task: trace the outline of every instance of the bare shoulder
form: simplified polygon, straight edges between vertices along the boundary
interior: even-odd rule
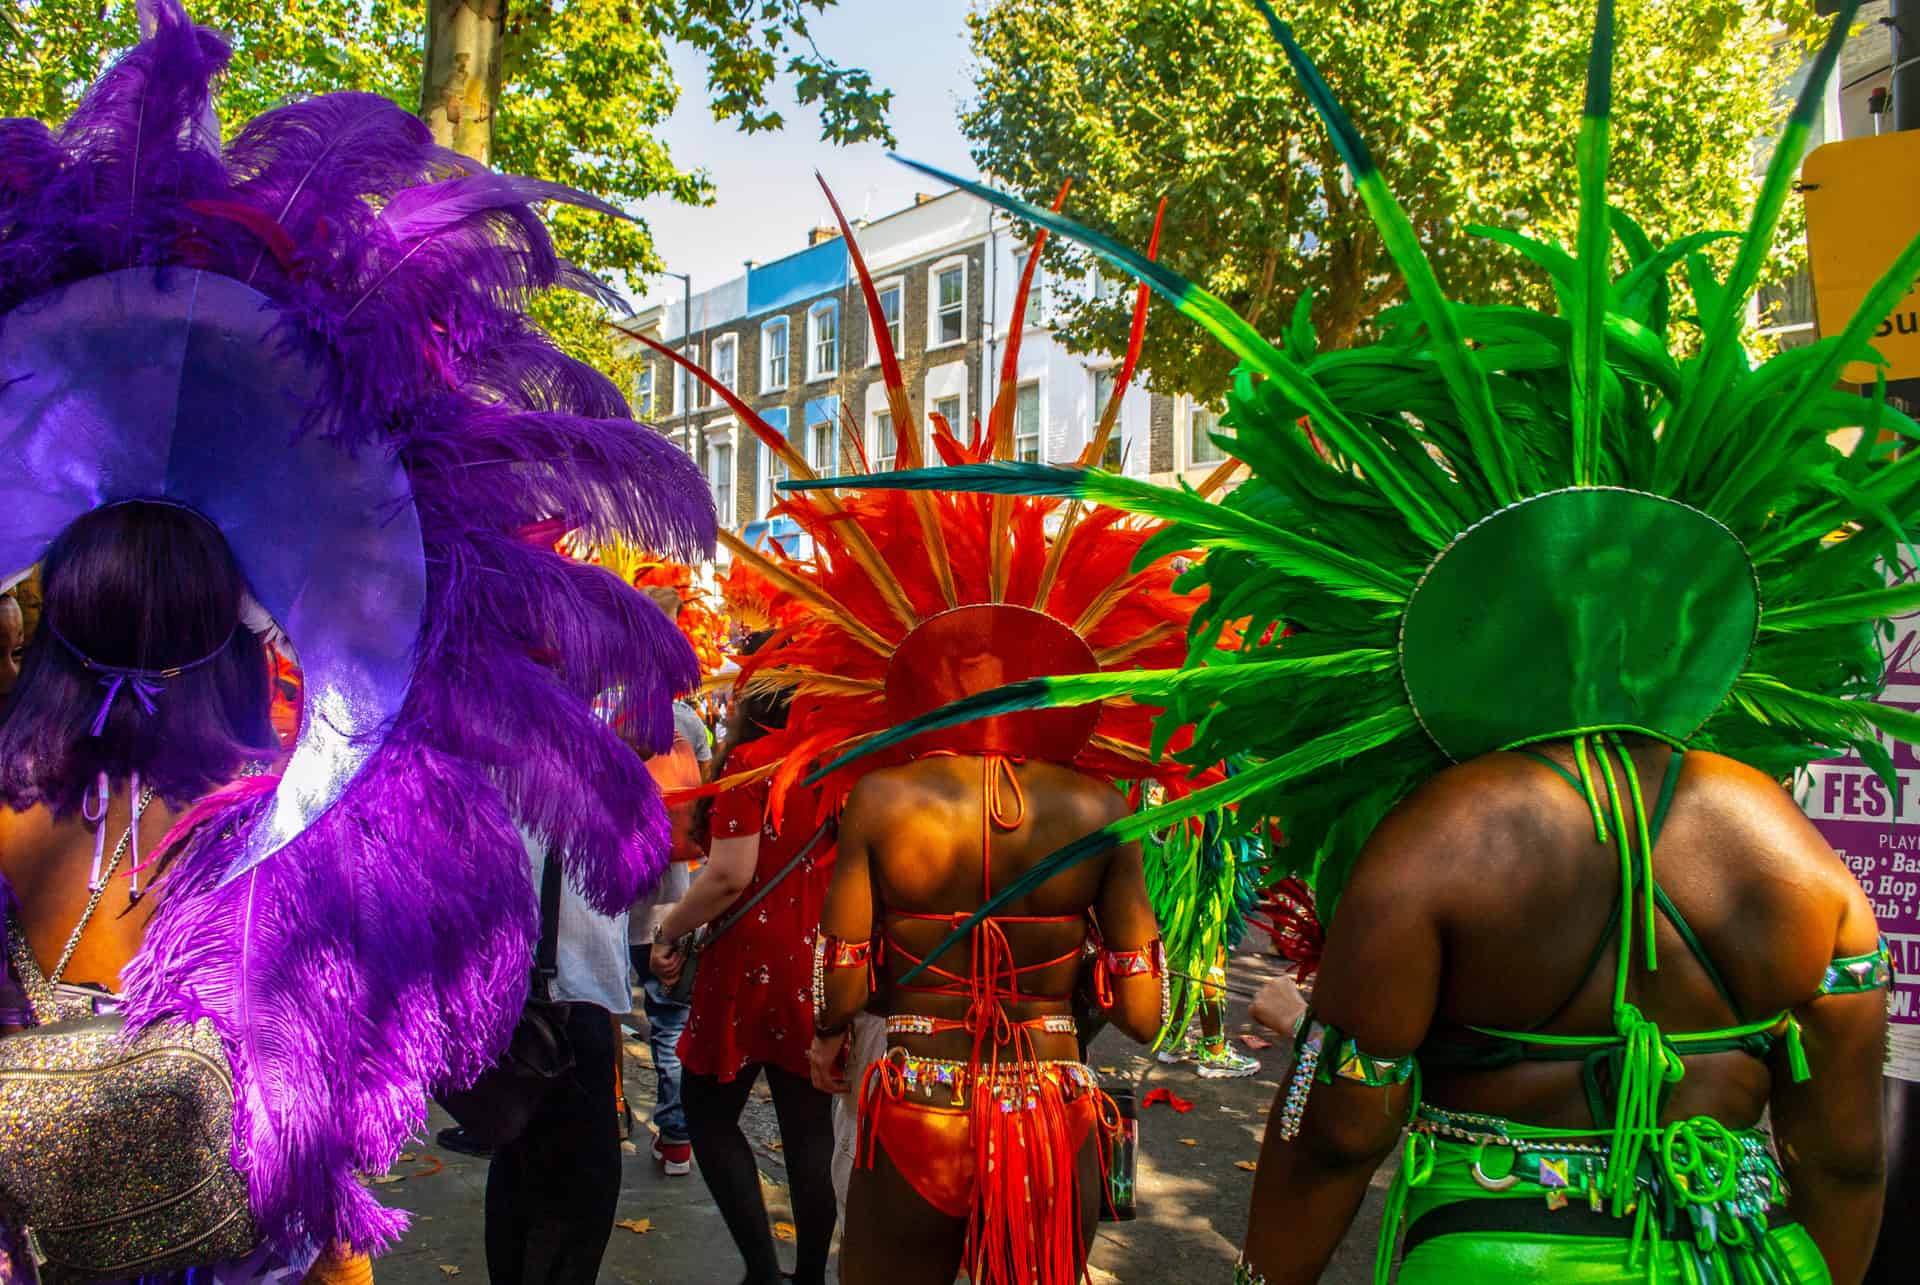
[[[1805,906],[1813,896],[1828,899],[1836,910],[1845,908],[1847,918],[1858,918],[1866,905],[1857,880],[1786,789],[1763,772],[1723,755],[1707,752],[1688,753],[1669,827],[1714,855],[1718,864],[1736,879],[1743,872]]]
[[[883,825],[887,819],[924,802],[925,784],[918,780],[911,763],[874,771],[861,778],[849,793],[845,807],[845,815],[870,825],[877,824]]]
[[[1540,842],[1545,822],[1555,814],[1565,788],[1548,769],[1519,755],[1489,754],[1447,768],[1411,792],[1378,824],[1363,851],[1355,880],[1381,880],[1403,890],[1422,889],[1438,893],[1444,887],[1477,882],[1480,876],[1499,877],[1496,867],[1505,853]]]
[[[1037,761],[1022,768],[1023,783],[1029,791],[1038,792],[1044,800],[1044,811],[1048,814],[1072,818],[1071,824],[1084,832],[1091,832],[1128,816],[1134,809],[1126,794],[1108,783],[1061,765]]]

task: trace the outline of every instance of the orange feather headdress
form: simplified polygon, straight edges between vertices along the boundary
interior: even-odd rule
[[[704,787],[715,793],[769,777],[776,824],[785,794],[799,778],[906,720],[959,697],[1027,676],[1178,666],[1185,658],[1187,624],[1200,599],[1175,591],[1171,552],[1147,556],[1163,525],[1048,497],[988,496],[958,493],[817,490],[791,494],[774,508],[812,538],[807,557],[756,549],[724,530],[720,538],[734,560],[727,577],[727,599],[762,603],[774,635],[741,665],[744,688],[792,690],[788,723],[764,739],[760,766]],[[933,749],[1047,759],[1106,780],[1157,780],[1176,790],[1185,788],[1192,769],[1152,752],[1153,710],[1117,701],[1077,709],[1036,710],[937,732],[836,769],[818,783],[835,807],[863,774]],[[965,439],[936,412],[923,431],[885,325],[872,327],[899,451],[889,467],[911,470],[929,462],[927,446],[948,465],[1011,458],[1021,321],[1045,236],[1041,232],[1029,253],[1014,304],[999,389],[986,420]],[[723,400],[797,483],[818,479],[801,452],[726,386],[677,352],[647,340]],[[1109,440],[1139,355],[1148,295],[1144,287],[1137,294],[1130,346],[1083,462],[1099,459]],[[882,315],[876,289],[843,213],[828,191],[872,320]],[[861,474],[872,472],[855,432],[851,449]]]

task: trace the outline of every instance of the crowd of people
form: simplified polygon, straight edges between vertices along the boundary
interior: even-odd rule
[[[283,106],[220,137],[210,107],[226,44],[158,0],[147,33],[61,126],[0,121],[0,564],[28,574],[0,603],[0,1282],[366,1280],[406,1225],[360,1178],[389,1168],[439,1099],[458,1122],[440,1141],[484,1156],[487,1273],[510,1285],[598,1280],[622,1186],[625,1028],[644,1021],[656,1086],[649,1151],[667,1179],[700,1175],[754,1285],[840,1277],[851,1284],[1073,1285],[1132,1182],[1116,1085],[1086,1055],[1101,1025],[1214,1077],[1252,1069],[1222,1039],[1225,953],[1282,879],[1315,905],[1312,993],[1283,977],[1251,1009],[1286,1045],[1234,1278],[1249,1285],[1318,1280],[1396,1147],[1376,1280],[1799,1285],[1895,1278],[1875,1254],[1887,1174],[1879,1082],[1894,959],[1860,887],[1779,783],[1814,756],[1849,749],[1891,774],[1881,736],[1920,739],[1913,716],[1879,705],[1877,630],[1914,600],[1884,577],[1920,514],[1920,459],[1832,441],[1861,411],[1830,388],[1877,318],[1762,364],[1739,349],[1739,323],[1851,5],[1814,69],[1727,279],[1695,265],[1693,337],[1676,340],[1663,260],[1605,199],[1612,6],[1598,7],[1574,249],[1552,254],[1560,312],[1451,304],[1350,119],[1264,4],[1408,292],[1407,312],[1372,345],[1316,356],[1303,317],[1280,345],[1156,261],[974,180],[947,178],[1035,226],[999,397],[974,428],[918,418],[885,322],[873,326],[899,456],[824,478],[782,432],[736,402],[744,427],[777,462],[804,556],[719,533],[700,470],[530,321],[529,293],[572,282],[530,201],[589,200],[461,163],[384,98],[338,94]],[[1082,458],[1054,467],[1017,458],[1020,316],[1047,236],[1072,236],[1139,281],[1131,346]],[[1161,488],[1101,470],[1155,289],[1243,362],[1225,421],[1235,458],[1201,488]],[[718,738],[691,705],[705,683],[678,591],[575,554],[615,544],[692,565],[719,540],[770,619],[738,648]],[[795,1217],[795,1268],[783,1270],[742,1112],[763,1079],[777,1115]],[[829,195],[871,316],[884,317],[854,233]]]

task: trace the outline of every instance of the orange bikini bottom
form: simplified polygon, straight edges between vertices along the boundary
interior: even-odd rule
[[[945,1216],[968,1221],[966,1265],[975,1285],[998,1285],[1003,1281],[1066,1285],[1079,1279],[1086,1247],[1080,1244],[1078,1158],[1093,1131],[1117,1129],[1117,1114],[1090,1067],[1066,1060],[1011,1063],[978,1073],[965,1063],[915,1057],[896,1047],[870,1067],[861,1094],[862,1166],[870,1168],[878,1144],[924,1202]]]

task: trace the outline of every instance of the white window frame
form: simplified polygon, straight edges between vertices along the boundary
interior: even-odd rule
[[[787,478],[786,466],[777,453],[762,443],[759,453],[760,459],[756,481],[756,504],[754,521],[770,520],[771,509],[783,498],[775,488],[777,482]],[[778,421],[769,413],[767,417],[769,425],[784,436],[790,434],[791,409],[779,408],[785,410],[786,418]]]
[[[652,361],[642,361],[635,375],[632,401],[634,418],[649,422],[654,417],[656,369]]]
[[[760,392],[767,393],[781,391],[790,386],[792,371],[791,320],[783,316],[765,321],[761,327],[760,360]],[[776,381],[771,365],[772,347],[768,338],[776,330],[784,336],[783,369]]]
[[[929,351],[963,345],[967,340],[967,308],[970,285],[967,256],[959,255],[938,261],[928,269],[928,306],[927,347]],[[956,268],[960,271],[959,329],[958,338],[944,340],[941,336],[941,319],[944,314],[939,293],[941,275]]]
[[[966,399],[963,391],[929,399],[928,408],[930,412],[940,412],[940,405],[944,402],[958,402],[959,410],[958,418],[948,417],[948,428],[956,435],[964,437],[969,428],[966,419]]]
[[[1120,372],[1120,364],[1113,364],[1088,368],[1091,408],[1086,445],[1090,445],[1105,409],[1105,402],[1100,396],[1100,384],[1103,376],[1111,377],[1117,383]],[[1104,458],[1092,461],[1093,465],[1114,472],[1121,472],[1125,464],[1125,396],[1123,392],[1120,412],[1116,419],[1108,447],[1114,457],[1110,465]]]
[[[1013,430],[1013,458],[1018,461],[1026,458],[1021,448],[1022,440],[1031,440],[1034,445],[1034,457],[1035,462],[1044,460],[1046,428],[1044,392],[1040,380],[1021,380],[1016,386],[1016,397]],[[1029,388],[1033,389],[1035,412],[1033,433],[1021,433],[1019,417],[1020,396]]]
[[[1222,451],[1215,459],[1196,459],[1193,421],[1196,410],[1213,415],[1217,430],[1220,412],[1206,406],[1189,394],[1182,398],[1183,405],[1179,449],[1182,471],[1193,469],[1218,467],[1229,456]]]
[[[841,444],[840,440],[841,424],[836,417],[816,421],[806,425],[803,452],[804,457],[815,472],[824,476],[834,476],[840,472]],[[820,458],[815,448],[817,434],[823,430],[827,433],[826,458]]]
[[[739,352],[738,334],[726,334],[713,339],[709,346],[710,359],[708,368],[727,389],[736,393],[740,391]],[[720,378],[720,354],[723,349],[729,353],[732,367],[731,379]],[[709,406],[718,402],[718,395],[708,390],[707,397]]]
[[[826,299],[812,304],[807,308],[806,343],[807,382],[812,383],[836,378],[840,372],[839,359],[841,343],[840,326],[840,305],[838,299]],[[832,346],[833,364],[829,369],[818,366],[820,344],[820,318],[830,315],[833,319],[833,335]]]
[[[904,359],[906,355],[905,336],[906,331],[905,280],[904,276],[895,276],[875,283],[876,296],[883,301],[888,291],[897,291],[900,302],[898,318],[888,328],[892,334],[896,357]],[[868,351],[867,366],[872,367],[879,365],[880,351],[877,336],[870,333],[868,337]]]
[[[736,453],[731,421],[721,421],[706,428],[706,456],[703,469],[715,501],[717,523],[723,530],[737,527],[738,457]],[[724,510],[721,505],[719,457],[723,450],[726,454],[727,474],[726,479],[726,504]]]
[[[886,423],[886,428],[895,434],[895,456],[898,451],[898,430],[892,423],[891,407],[883,406],[871,412],[866,437],[866,452],[870,468],[876,472],[893,468],[894,458],[886,455],[883,449],[882,420]]]

